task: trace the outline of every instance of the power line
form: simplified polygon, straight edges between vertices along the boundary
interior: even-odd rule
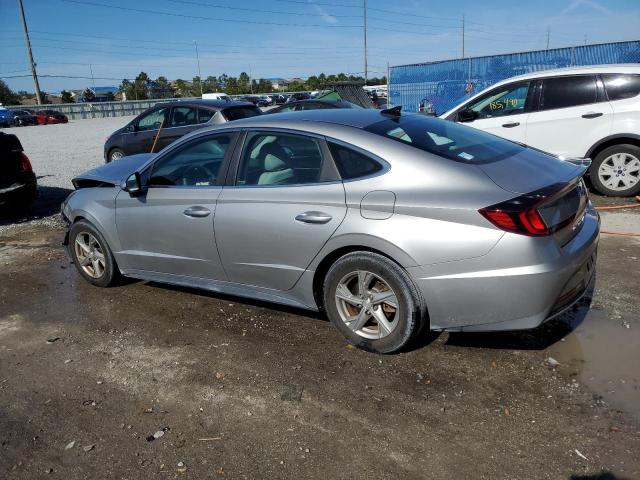
[[[167,0],[170,2],[175,3],[218,8],[239,11],[245,11],[255,13],[264,13],[288,15],[301,16],[307,17],[311,16],[322,17],[329,16],[339,18],[361,18],[361,15],[346,15],[324,14],[316,14],[305,12],[293,12],[273,10],[268,10],[249,8],[235,7],[211,3],[207,3],[188,0]],[[307,5],[313,5],[308,3]]]
[[[139,13],[159,15],[191,19],[206,20],[218,22],[225,22],[247,24],[260,25],[283,26],[311,28],[362,28],[362,25],[343,25],[321,24],[305,24],[289,23],[273,22],[257,21],[233,19],[195,15],[191,15],[169,12],[112,5],[102,3],[79,0],[59,0],[63,2],[82,5],[95,6],[125,11],[129,11]]]

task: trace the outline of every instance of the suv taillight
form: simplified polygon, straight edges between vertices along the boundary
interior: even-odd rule
[[[21,152],[20,155],[21,168],[23,171],[30,172],[32,171],[32,166],[30,161],[26,154],[23,152]]]
[[[494,205],[478,210],[482,215],[493,224],[499,228],[506,231],[531,236],[545,236],[550,235],[570,224],[585,210],[587,201],[586,188],[581,180],[577,183],[552,185],[543,189]]]

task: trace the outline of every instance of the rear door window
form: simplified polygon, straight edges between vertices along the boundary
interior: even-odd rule
[[[569,76],[567,77],[557,77],[544,79],[543,84],[543,91],[541,101],[541,110],[547,110],[572,107],[589,104],[596,103],[597,99],[597,93],[596,80],[595,76]]]
[[[257,116],[263,112],[256,107],[236,107],[232,108],[228,108],[222,111],[225,118],[230,121]]]
[[[602,77],[609,100],[614,101],[632,98],[640,95],[640,75],[624,74],[604,74]]]
[[[198,123],[197,116],[197,110],[192,107],[173,107],[171,115],[170,127],[180,127],[192,125]]]

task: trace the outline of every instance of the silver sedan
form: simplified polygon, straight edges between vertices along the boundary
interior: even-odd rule
[[[571,306],[581,297],[592,280],[600,220],[589,202],[582,177],[587,166],[563,161],[527,147],[455,123],[394,110],[353,110],[298,112],[257,117],[194,132],[155,154],[132,155],[74,178],[75,191],[63,202],[62,213],[69,225],[65,244],[81,276],[96,286],[107,287],[123,276],[191,287],[326,312],[333,325],[353,344],[378,353],[401,349],[425,327],[434,330],[480,331],[533,328]]]

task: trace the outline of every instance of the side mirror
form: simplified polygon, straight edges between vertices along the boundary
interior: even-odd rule
[[[129,176],[122,187],[126,191],[133,197],[142,194],[144,190],[139,172],[135,172]]]
[[[460,111],[459,111],[457,115],[457,121],[462,123],[466,122],[470,122],[474,121],[477,117],[477,113],[470,109],[464,109]]]

